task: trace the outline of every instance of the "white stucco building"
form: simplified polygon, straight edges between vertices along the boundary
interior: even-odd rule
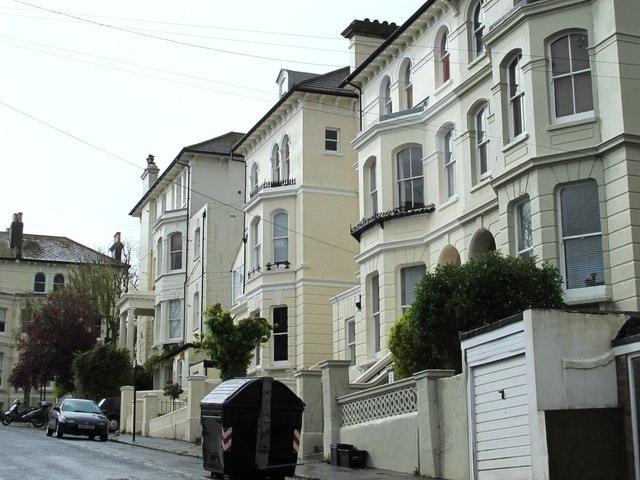
[[[352,379],[377,361],[380,372],[389,361],[387,343],[390,328],[411,302],[413,287],[424,272],[438,264],[463,261],[494,248],[511,255],[534,255],[557,266],[563,274],[566,303],[574,309],[637,310],[639,306],[635,249],[638,221],[636,210],[639,116],[634,92],[639,64],[637,22],[640,12],[630,1],[439,1],[427,1],[365,60],[356,55],[362,42],[372,43],[366,31],[377,28],[373,22],[355,20],[343,34],[352,41],[352,71],[342,85],[362,92],[362,128],[352,141],[358,156],[359,223],[350,231],[360,246],[356,257],[359,287],[334,298],[334,358],[353,358]]]
[[[144,194],[129,214],[140,219],[140,290],[124,295],[121,300],[120,344],[136,351],[138,361],[143,362],[152,355],[161,355],[163,359],[154,369],[154,388],[160,388],[168,381],[182,383],[190,373],[206,373],[202,361],[205,356],[196,353],[192,345],[196,333],[202,332],[203,322],[201,314],[208,305],[219,303],[227,309],[231,302],[231,262],[239,241],[242,237],[244,190],[244,161],[231,153],[231,147],[243,136],[239,133],[232,132],[183,149],[161,175],[153,157],[147,158],[147,167],[142,176]]]

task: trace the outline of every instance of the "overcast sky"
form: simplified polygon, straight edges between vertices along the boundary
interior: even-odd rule
[[[419,0],[325,0],[321,2],[304,0],[111,0],[107,2],[63,0],[0,0],[0,229],[8,228],[14,212],[24,212],[25,233],[65,236],[92,248],[107,249],[118,230],[125,239],[138,244],[138,220],[127,215],[143,194],[140,177],[151,153],[162,172],[183,148],[231,131],[247,132],[277,100],[276,78],[281,68],[323,73],[349,64],[348,42],[339,35],[354,19],[371,18],[402,24],[423,2]]]

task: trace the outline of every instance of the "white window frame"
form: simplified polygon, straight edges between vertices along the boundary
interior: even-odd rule
[[[410,60],[406,60],[403,66],[403,70],[401,76],[403,83],[403,105],[405,109],[410,109],[414,107],[413,100],[413,87],[412,76],[411,72],[412,64]]]
[[[400,269],[400,292],[401,314],[404,314],[415,300],[414,291],[419,282],[426,274],[426,268],[425,264],[419,264],[417,265],[407,266]],[[415,277],[419,277],[419,279],[414,283]]]
[[[514,207],[514,213],[515,219],[514,223],[515,227],[515,233],[516,253],[518,257],[529,257],[533,255],[533,232],[531,220],[531,203],[528,198],[517,203]]]
[[[156,277],[160,276],[164,272],[163,263],[163,242],[161,238],[159,238],[156,244]]]
[[[192,330],[197,332],[200,328],[200,292],[196,291],[193,295],[193,300],[192,311],[193,315],[192,322]]]
[[[244,286],[244,265],[241,265],[232,271],[232,304],[235,304],[236,300],[243,294]]]
[[[272,182],[279,182],[282,180],[281,175],[281,165],[280,148],[278,144],[275,144],[272,150],[271,163],[272,161]]]
[[[476,141],[476,167],[478,174],[478,179],[481,180],[491,176],[491,164],[489,154],[490,140],[488,130],[488,105],[484,104],[477,112],[474,118],[476,133],[475,137]],[[483,155],[486,160],[486,164],[483,171],[482,161]]]
[[[54,291],[63,288],[65,284],[65,279],[63,274],[59,273],[54,275],[54,280],[53,287]]]
[[[593,88],[593,79],[591,73],[591,69],[590,60],[588,56],[588,37],[587,32],[579,30],[565,33],[554,38],[548,43],[548,52],[550,63],[549,72],[552,92],[551,96],[552,110],[555,122],[560,123],[568,121],[573,121],[592,117],[594,113]],[[571,95],[573,107],[573,113],[558,115],[557,110],[557,85],[559,81],[568,78],[571,80]],[[554,58],[552,52],[552,46],[563,38],[567,38],[569,55],[569,71],[564,73],[558,74],[554,74]],[[589,63],[589,68],[585,68],[573,71],[573,51],[571,41],[572,36],[582,35],[587,42],[586,50]],[[589,73],[589,82],[591,86],[590,92],[591,109],[585,110],[577,111],[576,98],[576,91],[581,91],[583,88],[576,88],[575,83],[576,77]]]
[[[561,251],[562,272],[564,279],[565,299],[569,302],[575,300],[580,300],[585,298],[605,296],[606,288],[604,277],[604,253],[602,247],[601,214],[599,206],[599,187],[595,181],[589,181],[570,184],[565,186],[558,190],[559,220],[559,231]],[[564,207],[562,194],[570,189],[577,188],[585,188],[586,186],[595,187],[595,191],[598,196],[598,231],[586,231],[578,232],[572,235],[566,234],[567,225],[563,224],[563,211]],[[597,264],[601,261],[601,270],[594,273],[601,275],[602,280],[589,286],[585,277],[584,281],[585,285],[575,284],[580,286],[569,286],[572,282],[567,266],[568,263],[567,256],[571,250],[567,246],[568,242],[584,240],[596,237],[600,239],[600,257],[591,259]],[[576,218],[570,214],[573,212],[568,212],[569,216]]]
[[[255,161],[252,165],[251,169],[250,180],[250,192],[253,193],[258,190],[258,166],[256,162]]]
[[[182,339],[182,309],[183,307],[181,299],[175,299],[173,300],[169,300],[169,307],[167,313],[168,339]],[[172,334],[177,333],[177,336]]]
[[[1,308],[0,306],[0,335],[5,335],[7,331],[7,317],[8,309],[6,308]],[[1,369],[1,364],[0,366],[0,371]],[[1,376],[0,379],[1,381]]]
[[[372,345],[371,343],[372,352],[374,356],[378,355],[381,349],[381,332],[380,297],[380,278],[378,274],[372,276],[370,281],[371,291],[371,335]]]
[[[282,142],[281,155],[282,173],[281,171],[282,180],[287,180],[290,176],[290,164],[291,144],[289,136],[285,135]]]
[[[281,211],[274,214],[272,221],[272,227],[273,263],[289,261],[289,217],[287,212]],[[284,219],[285,220],[284,224],[279,223],[279,219]],[[284,255],[284,258],[280,258]]]
[[[356,361],[356,345],[355,324],[355,320],[352,316],[351,318],[347,319],[345,323],[345,351],[346,359],[351,361],[351,366],[354,366]]]
[[[425,206],[424,193],[424,167],[422,161],[423,150],[421,145],[411,145],[399,150],[396,154],[396,163],[397,185],[398,194],[397,198],[399,207],[403,207],[411,209]],[[406,172],[407,176],[400,177],[400,157],[405,151],[409,151],[409,172]],[[403,187],[405,183],[410,183],[411,198],[408,206],[402,205],[402,197]],[[414,172],[414,165],[420,165],[420,172]],[[422,198],[414,198],[420,194],[417,190],[421,190],[422,194]]]
[[[37,272],[34,277],[34,293],[45,293],[46,291],[46,274],[43,272]]]
[[[284,366],[288,365],[289,357],[288,347],[289,343],[289,337],[288,332],[289,322],[288,307],[284,305],[282,306],[277,306],[272,308],[272,322],[273,326],[272,339],[272,360],[274,366]],[[286,342],[286,351],[287,349],[286,359],[276,359],[276,343],[284,341],[282,339]],[[284,310],[286,315],[286,320],[287,324],[285,329],[281,326],[277,327],[278,324],[276,320],[276,311]]]
[[[444,133],[442,137],[443,145],[443,156],[444,163],[443,163],[445,182],[446,198],[449,199],[456,195],[457,191],[456,186],[456,161],[454,141],[454,133],[453,128],[449,128]]]
[[[520,54],[509,62],[507,69],[507,80],[509,111],[509,128],[510,140],[513,140],[526,132],[525,111],[523,79],[524,79],[521,63],[522,61],[522,55]],[[520,131],[516,130],[519,125]]]
[[[340,143],[340,129],[330,127],[326,127],[324,137],[325,153],[330,154],[341,154]],[[329,138],[334,132],[336,138]],[[334,148],[327,148],[331,146]]]
[[[199,259],[201,255],[201,228],[199,227],[195,230],[194,235],[194,259]]]
[[[261,219],[257,218],[252,224],[252,243],[253,257],[252,255],[253,263],[252,267],[254,271],[261,269],[262,259],[262,236]]]
[[[380,87],[380,116],[389,115],[393,112],[393,104],[391,94],[391,79],[389,76],[385,76],[382,80]]]
[[[377,175],[377,159],[374,158],[368,165],[369,181],[369,215],[372,216],[378,214],[378,198]]]
[[[449,32],[446,28],[442,30],[438,39],[438,53],[439,77],[439,85],[443,85],[451,79],[451,69],[449,39]]]
[[[484,44],[483,41],[485,25],[484,20],[484,12],[482,8],[482,1],[478,1],[476,6],[473,11],[473,18],[472,23],[473,29],[472,33],[473,41],[472,39],[473,47],[474,59],[477,58],[485,52]]]
[[[184,245],[182,233],[178,232],[173,232],[169,237],[169,248],[170,250],[169,255],[169,266],[171,271],[178,271],[183,269],[183,249]],[[178,238],[180,239],[180,243],[179,250],[174,244],[174,239]]]

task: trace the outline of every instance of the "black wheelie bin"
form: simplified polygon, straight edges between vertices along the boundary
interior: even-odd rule
[[[227,474],[231,480],[267,478],[274,480],[282,480],[287,476],[294,475],[297,461],[304,404],[286,385],[270,377],[238,378],[223,382],[211,392],[200,402],[201,412],[203,467],[215,478],[222,478]]]

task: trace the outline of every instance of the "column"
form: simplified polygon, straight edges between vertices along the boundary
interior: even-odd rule
[[[323,409],[322,386],[322,372],[319,370],[302,370],[294,373],[296,381],[296,391],[305,404],[305,407],[302,419],[302,427],[299,454],[300,458],[307,458],[317,455],[321,457],[323,452]]]
[[[135,340],[134,335],[135,331],[134,324],[135,319],[134,316],[134,309],[127,309],[126,330],[126,346],[129,351],[133,354],[135,345]]]
[[[339,442],[340,429],[341,425],[341,412],[336,398],[350,393],[348,370],[351,364],[350,360],[328,360],[320,363],[322,386],[323,418],[323,445],[324,453],[330,453],[330,444]]]

